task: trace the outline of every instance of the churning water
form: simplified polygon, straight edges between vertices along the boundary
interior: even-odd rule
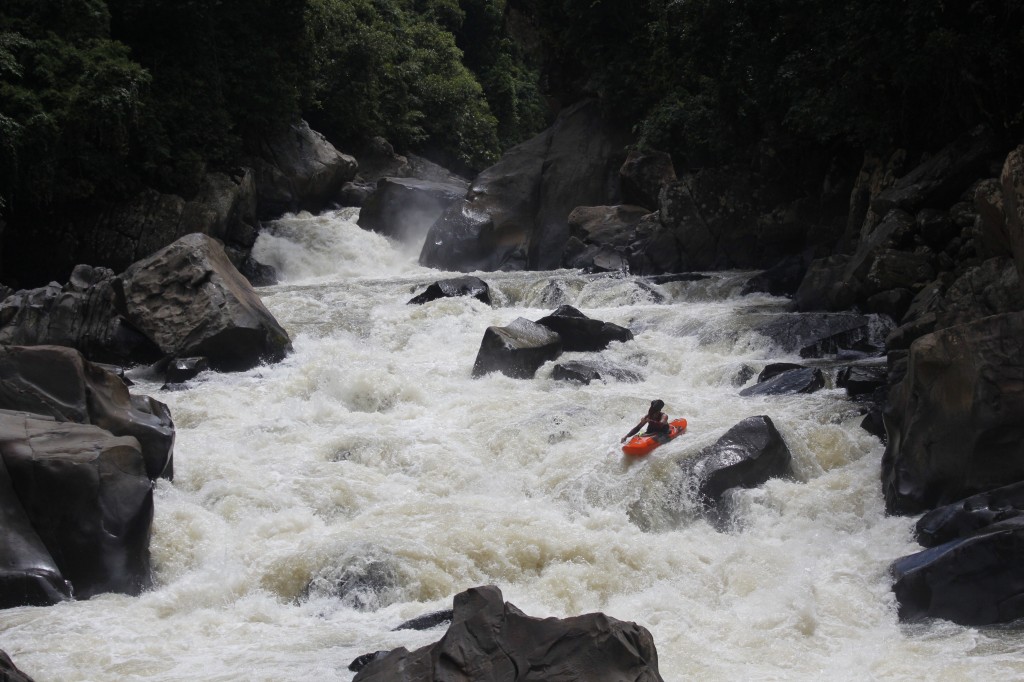
[[[294,351],[284,362],[237,374],[202,374],[183,391],[163,392],[140,376],[134,392],[151,393],[170,406],[177,428],[174,483],[158,482],[152,544],[155,588],[137,598],[112,595],[44,608],[0,611],[0,646],[37,682],[111,681],[269,681],[350,680],[349,661],[366,652],[435,642],[445,629],[392,631],[403,620],[450,607],[452,595],[475,585],[496,584],[507,599],[530,615],[563,617],[597,610],[644,626],[652,632],[665,680],[991,680],[1024,678],[1024,647],[1014,630],[965,628],[942,621],[909,626],[898,623],[887,570],[892,559],[916,550],[909,518],[886,518],[879,489],[880,442],[858,427],[861,417],[840,389],[806,395],[743,399],[734,381],[745,364],[757,370],[772,361],[796,361],[741,325],[753,315],[782,314],[782,299],[738,294],[746,279],[741,273],[713,273],[703,281],[654,285],[638,278],[565,272],[477,273],[492,286],[493,307],[470,298],[444,299],[418,306],[406,302],[446,273],[421,268],[402,246],[357,227],[353,209],[281,219],[259,238],[256,257],[277,267],[283,283],[261,290],[264,302],[293,338]],[[550,362],[530,381],[493,374],[474,380],[470,372],[485,329],[521,317],[537,320],[563,303],[633,330],[636,338],[598,353],[562,355],[636,373],[643,379],[579,385],[552,380]],[[720,531],[697,515],[680,479],[678,461],[693,456],[746,416],[770,415],[794,455],[795,476],[735,495],[733,527]],[[669,416],[689,419],[689,432],[641,461],[627,461],[618,440],[640,418],[653,398],[663,398]]]

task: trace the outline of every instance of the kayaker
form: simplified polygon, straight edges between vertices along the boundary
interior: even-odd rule
[[[630,430],[620,441],[624,442],[646,425],[647,427],[646,435],[665,433],[669,432],[668,416],[661,411],[665,404],[662,400],[656,399],[652,401],[648,412],[635,427]]]

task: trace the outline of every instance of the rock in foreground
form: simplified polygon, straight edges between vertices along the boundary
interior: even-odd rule
[[[562,619],[529,617],[511,604],[503,602],[501,591],[492,585],[467,590],[454,598],[453,623],[440,641],[413,651],[401,647],[374,659],[354,677],[353,682],[418,682],[422,680],[471,680],[475,682],[522,682],[543,680],[547,682],[660,682],[655,645],[649,632],[638,624],[616,620],[598,612]]]

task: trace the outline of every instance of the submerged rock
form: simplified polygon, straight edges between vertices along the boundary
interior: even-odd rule
[[[412,304],[421,304],[446,297],[453,297],[470,296],[490,305],[491,303],[489,285],[481,279],[473,276],[464,276],[462,277],[439,280],[431,284],[421,293],[407,303]]]
[[[775,395],[801,393],[812,393],[824,388],[826,383],[822,371],[817,368],[800,368],[783,371],[766,380],[739,391],[741,396]]]

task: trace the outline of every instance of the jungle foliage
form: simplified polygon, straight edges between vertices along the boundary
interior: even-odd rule
[[[766,149],[906,147],[926,152],[979,122],[1019,141],[1024,90],[1024,7],[1005,0],[655,0],[109,0],[6,0],[0,8],[0,215],[51,211],[85,201],[121,198],[145,185],[188,194],[206,169],[241,163],[266,137],[302,116],[346,152],[371,136],[385,136],[399,151],[420,153],[462,169],[479,169],[550,122],[551,106],[599,93],[612,116],[635,130],[639,146],[669,151],[681,167],[743,161]]]

